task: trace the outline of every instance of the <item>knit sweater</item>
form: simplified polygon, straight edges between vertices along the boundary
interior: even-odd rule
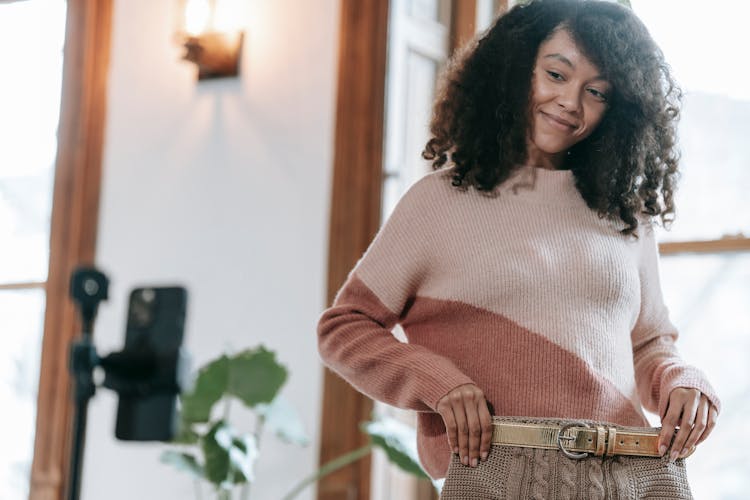
[[[670,391],[677,387],[698,388],[718,407],[719,399],[701,371],[682,362],[674,345],[678,335],[663,301],[659,278],[658,249],[652,228],[647,222],[638,227],[638,239],[620,234],[616,222],[600,217],[586,205],[576,186],[572,170],[552,170],[523,166],[491,193],[451,186],[451,168],[428,173],[405,193],[318,322],[319,352],[323,362],[365,395],[394,406],[418,411],[417,445],[422,466],[434,478],[445,477],[451,454],[442,417],[435,411],[438,401],[454,388],[467,383],[477,384],[498,415],[601,420],[627,426],[648,426],[643,409],[664,415]],[[391,332],[400,323],[408,341],[400,342]]]

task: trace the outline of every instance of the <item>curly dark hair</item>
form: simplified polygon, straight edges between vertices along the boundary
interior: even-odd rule
[[[600,124],[588,137],[571,147],[561,168],[572,169],[578,189],[589,208],[596,211],[599,217],[623,221],[622,235],[634,234],[640,219],[650,222],[658,216],[665,228],[672,224],[674,212],[673,194],[679,175],[677,167],[680,154],[676,147],[676,129],[682,95],[660,50],[643,24],[630,9],[612,2],[596,0],[534,0],[516,6],[497,19],[492,27],[453,56],[442,73],[430,126],[431,137],[422,154],[436,170],[448,164],[455,165],[452,180],[453,186],[472,186],[487,193],[504,181],[527,160],[526,133],[529,126],[528,107],[533,69],[540,45],[560,29],[566,30],[582,52],[611,84],[608,107]]]

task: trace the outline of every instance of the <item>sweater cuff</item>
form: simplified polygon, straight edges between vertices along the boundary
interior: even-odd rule
[[[708,381],[704,373],[700,370],[692,366],[686,365],[676,365],[668,368],[662,373],[659,396],[660,395],[658,410],[660,418],[664,416],[668,405],[670,393],[676,388],[681,387],[700,390],[699,391],[707,397],[710,403],[716,407],[718,413],[721,411],[721,403],[714,389]]]

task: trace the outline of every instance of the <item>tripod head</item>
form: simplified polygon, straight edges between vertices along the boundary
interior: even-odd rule
[[[84,335],[90,335],[93,329],[93,325],[97,312],[99,304],[102,300],[107,300],[109,280],[103,273],[96,269],[91,267],[78,267],[71,276],[70,287],[70,296],[76,303],[81,314],[82,322],[82,330]]]

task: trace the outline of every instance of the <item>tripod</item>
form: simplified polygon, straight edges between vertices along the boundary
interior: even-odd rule
[[[80,339],[71,343],[69,367],[74,384],[74,417],[68,492],[68,500],[78,500],[80,496],[80,483],[88,404],[96,389],[93,378],[93,369],[102,363],[92,342],[93,325],[99,303],[108,298],[108,278],[101,272],[92,268],[79,268],[72,275],[70,285],[70,295],[78,307],[82,320],[82,334]]]
[[[176,430],[176,397],[188,383],[189,357],[181,348],[186,296],[186,291],[181,287],[160,287],[134,290],[131,299],[125,349],[101,357],[97,354],[92,337],[93,325],[99,303],[107,298],[108,280],[104,274],[94,268],[78,268],[71,277],[70,294],[78,307],[82,318],[82,334],[80,339],[71,343],[69,366],[74,386],[74,421],[68,489],[68,500],[77,500],[80,496],[82,466],[88,403],[95,393],[94,369],[100,367],[106,374],[101,385],[115,391],[120,398],[116,432],[117,439],[135,441],[169,441],[174,437]]]

